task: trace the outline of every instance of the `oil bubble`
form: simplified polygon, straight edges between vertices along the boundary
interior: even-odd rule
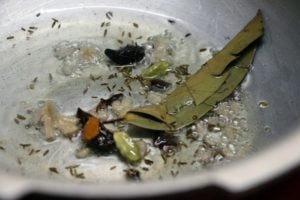
[[[265,127],[264,125],[264,130],[266,133],[270,133],[271,131],[271,127],[267,125]]]
[[[262,108],[263,109],[268,107],[269,106],[269,102],[265,100],[261,100],[261,102],[260,100],[258,104],[259,108]]]

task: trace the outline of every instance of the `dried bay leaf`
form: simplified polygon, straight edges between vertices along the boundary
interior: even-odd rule
[[[246,51],[244,55],[239,58],[236,63],[232,63],[232,67],[228,71],[228,77],[221,87],[212,95],[205,101],[198,105],[194,105],[188,106],[184,108],[174,116],[176,118],[175,129],[178,129],[190,124],[191,124],[196,120],[200,118],[206,114],[210,110],[219,102],[229,96],[238,85],[242,81],[249,70],[249,66],[254,58],[255,52],[256,49],[254,45]]]
[[[139,114],[145,114],[150,115],[158,121],[161,121],[166,122],[169,124],[175,122],[175,118],[174,118],[168,114],[167,113],[166,106],[162,104],[158,104],[160,105],[152,105],[140,107],[135,109],[129,112]]]
[[[175,113],[183,106],[185,102],[194,101],[194,99],[192,95],[189,91],[185,83],[183,83],[183,84],[179,86],[171,93],[167,96],[165,102],[169,102],[164,105],[166,105],[167,113],[170,114]]]
[[[124,121],[133,125],[141,127],[147,129],[155,130],[159,130],[164,131],[173,129],[168,125],[168,124],[162,121],[160,121],[152,117],[152,116],[140,113],[128,112],[125,117],[124,120]]]
[[[259,10],[254,18],[235,36],[220,52],[215,55],[213,59],[210,59],[204,67],[207,67],[212,75],[220,75],[226,68],[231,62],[238,58],[243,50],[244,50],[251,44],[263,35],[263,25],[262,14],[260,10]]]
[[[260,11],[258,11],[257,15],[217,54],[205,64],[193,75],[188,78],[185,82],[168,95],[162,103],[158,105],[143,106],[132,110],[128,112],[124,119],[125,122],[148,129],[171,131],[181,128],[190,124],[204,115],[215,106],[214,105],[230,95],[244,78],[249,70],[249,66],[253,60],[256,48],[256,42],[263,34],[263,28],[262,15]]]
[[[195,101],[195,104],[198,105],[202,102],[206,100],[209,96],[213,95],[216,91],[224,82],[227,78],[229,73],[225,73],[219,76],[215,76],[210,74],[206,67],[204,69],[199,71],[194,75],[189,78],[186,82],[186,84]]]
[[[205,102],[206,104],[210,105],[214,105],[218,102],[229,96],[232,92],[239,84],[244,78],[247,73],[248,73],[250,64],[251,64],[254,57],[255,56],[256,48],[255,46],[252,47],[244,53],[246,54],[240,58],[229,71],[229,76],[224,83],[218,90],[215,94],[208,98]]]
[[[204,115],[214,107],[212,105],[208,105],[204,103],[201,104],[196,106],[196,105],[187,106],[185,107],[173,117],[177,118],[176,119],[176,123],[173,124],[175,130],[181,128],[190,124]]]

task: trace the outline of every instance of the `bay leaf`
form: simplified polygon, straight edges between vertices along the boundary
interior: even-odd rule
[[[149,105],[141,107],[139,107],[135,109],[130,111],[131,113],[140,114],[150,115],[158,121],[166,122],[169,124],[175,122],[175,118],[168,114],[167,113],[166,106],[163,104],[160,104],[156,105]]]
[[[204,67],[208,68],[208,69],[212,75],[220,75],[226,68],[229,64],[240,56],[241,52],[245,49],[251,44],[263,35],[263,23],[262,14],[260,10],[259,10],[254,18],[235,36],[220,52],[215,55],[213,59],[210,59]]]
[[[219,102],[229,96],[233,91],[240,83],[244,78],[249,70],[249,67],[253,59],[255,54],[256,48],[255,46],[251,46],[236,62],[231,64],[233,67],[229,67],[228,74],[229,74],[227,79],[217,91],[202,103],[198,105],[194,105],[188,106],[184,108],[174,116],[176,118],[175,129],[178,129],[191,124],[196,120],[200,118],[206,114],[210,110]]]
[[[233,91],[245,77],[249,70],[250,65],[252,62],[254,58],[256,50],[256,46],[252,46],[252,47],[248,49],[244,56],[240,57],[240,59],[235,63],[233,63],[233,67],[231,67],[229,72],[229,76],[221,87],[217,90],[215,94],[208,98],[205,102],[206,104],[210,105],[214,105],[218,102],[229,96]]]
[[[172,127],[165,122],[164,121],[160,121],[154,118],[150,115],[145,115],[141,113],[128,112],[124,118],[124,122],[147,129],[154,130],[162,130],[160,131],[172,130]]]
[[[214,94],[218,88],[222,85],[227,78],[229,73],[225,73],[219,76],[215,76],[210,74],[206,67],[204,68],[189,78],[186,82],[186,84],[195,101],[195,104],[198,105],[204,101],[210,96]]]
[[[169,131],[181,128],[194,122],[211,110],[215,104],[229,96],[244,78],[248,71],[255,54],[256,47],[254,43],[263,35],[262,13],[258,11],[257,15],[216,55],[201,67],[195,74],[191,76],[181,85],[168,95],[162,103],[158,105],[143,106],[132,110],[127,113],[124,120],[128,123],[148,129]]]

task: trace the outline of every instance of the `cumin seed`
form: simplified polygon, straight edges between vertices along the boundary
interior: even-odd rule
[[[49,82],[52,82],[53,78],[53,76],[50,72],[48,75]]]
[[[14,36],[9,36],[5,39],[9,40],[14,39]]]
[[[147,159],[143,160],[145,161],[145,164],[150,165],[152,165],[154,162],[151,160]]]
[[[30,26],[29,29],[35,30],[39,29],[38,28],[34,26]]]
[[[171,24],[175,24],[176,22],[176,21],[172,19],[168,19],[168,22]]]
[[[56,167],[49,167],[50,172],[52,172],[58,174],[59,174],[59,173]]]
[[[114,78],[114,74],[110,74],[107,79],[111,79]]]
[[[83,95],[85,95],[88,91],[90,86],[88,85],[83,91]]]
[[[177,164],[178,166],[185,165],[188,163],[186,162],[179,161]]]
[[[75,168],[74,170],[74,168],[70,168],[69,171],[71,176],[74,176],[75,171],[74,173]]]
[[[24,144],[20,143],[19,145],[24,149],[32,145],[30,144]]]
[[[15,118],[14,121],[17,125],[18,124],[20,123],[18,119]]]
[[[38,153],[42,150],[38,149],[34,151],[36,152],[34,153]]]
[[[105,22],[102,22],[100,26],[102,28],[105,24]]]
[[[90,79],[93,81],[99,80],[101,77],[100,75],[96,76],[95,76],[92,74],[90,74]]]
[[[144,171],[149,171],[149,168],[145,167],[140,168]]]
[[[132,37],[132,33],[130,32],[128,32],[128,37],[131,38]]]
[[[123,44],[123,41],[119,39],[118,40],[117,39],[118,43]]]
[[[85,179],[84,173],[78,173],[80,174],[75,174],[75,177],[81,179]]]
[[[106,37],[108,31],[106,30],[108,29],[105,29],[103,35],[103,37]]]
[[[58,21],[57,20],[53,20],[51,27],[52,28],[56,27],[55,26]],[[52,17],[52,19],[53,19],[53,18]]]
[[[177,159],[175,158],[173,161],[174,166],[177,162]]]
[[[71,166],[66,166],[65,169],[71,169],[78,168],[80,166],[78,165],[69,165]]]
[[[34,33],[35,32],[31,30],[27,30],[27,31],[30,35]]]
[[[33,149],[32,148],[28,154],[30,156],[36,151]]]
[[[199,52],[203,52],[207,50],[207,48],[201,48],[200,47]]]
[[[41,13],[37,13],[36,16],[36,17],[40,17]]]
[[[187,33],[185,36],[186,38],[191,36],[191,33]]]
[[[138,24],[134,22],[133,25],[136,29],[137,28],[140,26]]]
[[[122,85],[120,89],[118,89],[118,91],[123,92],[125,91],[124,87]]]
[[[17,119],[22,120],[26,120],[26,117],[22,115],[18,114],[17,115]]]
[[[112,170],[116,169],[116,166],[112,166],[111,168],[110,166],[110,170]]]
[[[172,169],[170,172],[173,177],[175,177],[175,173]]]
[[[45,156],[49,153],[49,149],[48,149],[44,151],[43,156]]]
[[[112,16],[113,18],[113,13],[110,11],[109,11],[105,14],[108,19],[111,20]]]
[[[26,31],[26,29],[22,27],[21,29],[22,31]]]
[[[0,146],[0,150],[5,151],[5,148],[2,146]]]
[[[132,89],[130,85],[128,84],[126,85],[131,92],[132,90]]]
[[[171,170],[171,174],[174,178],[175,177],[179,174],[179,171],[173,172],[175,171]]]
[[[32,82],[35,83],[38,81],[38,77],[35,77]]]

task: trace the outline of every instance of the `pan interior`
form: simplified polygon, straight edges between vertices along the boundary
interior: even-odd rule
[[[106,98],[112,93],[100,84],[111,80],[92,81],[90,74],[108,77],[113,69],[107,67],[103,52],[105,48],[117,48],[131,42],[146,43],[148,37],[166,34],[166,30],[172,34],[173,44],[177,46],[175,62],[178,65],[188,63],[190,72],[194,72],[232,37],[254,15],[258,5],[254,3],[247,11],[248,15],[241,15],[239,8],[245,5],[232,1],[238,12],[227,13],[235,7],[224,8],[220,3],[213,6],[195,1],[197,7],[188,16],[186,10],[190,5],[179,3],[168,8],[164,5],[162,11],[155,5],[141,6],[135,2],[132,6],[97,6],[93,4],[86,6],[80,5],[60,8],[60,4],[55,5],[50,3],[44,8],[35,8],[33,12],[26,11],[26,17],[17,21],[11,19],[5,22],[5,17],[1,22],[0,56],[1,60],[0,113],[1,118],[0,145],[5,150],[0,150],[0,171],[21,176],[72,182],[84,182],[101,183],[125,181],[124,170],[129,167],[116,156],[93,156],[83,159],[77,159],[74,154],[80,146],[80,136],[71,141],[61,137],[52,142],[45,141],[41,133],[33,127],[27,127],[31,122],[31,111],[40,106],[47,100],[54,100],[62,113],[74,114],[78,106],[87,109],[96,105],[100,98]],[[293,71],[297,72],[296,66],[277,60],[278,49],[274,45],[287,45],[282,43],[274,44],[274,30],[271,26],[276,19],[267,19],[272,14],[266,11],[266,34],[251,72],[244,82],[240,91],[236,93],[233,98],[222,103],[215,109],[229,118],[228,129],[239,129],[226,134],[214,133],[207,134],[207,123],[217,119],[208,115],[199,124],[201,137],[198,141],[190,142],[183,133],[179,136],[187,147],[183,146],[176,156],[165,161],[161,157],[158,149],[153,149],[149,157],[154,163],[151,167],[143,163],[138,167],[144,180],[152,180],[169,178],[202,172],[213,167],[221,166],[231,161],[250,156],[273,141],[294,125],[298,118],[297,103],[296,88],[287,89],[296,80]],[[65,44],[86,46],[99,50],[99,64],[89,64],[69,76],[65,76],[61,69],[64,62],[55,57],[54,49]],[[77,165],[77,173],[84,173],[84,179],[75,177],[67,167]],[[224,145],[219,152],[206,147],[205,142],[216,146],[218,141]],[[151,138],[146,134],[136,135],[151,143]],[[136,93],[134,104],[138,105],[143,99]],[[123,83],[117,80],[111,84],[117,88],[121,87]],[[182,12],[175,13],[171,8],[178,9],[182,6]],[[205,54],[198,51],[203,48],[209,49]],[[21,19],[16,12],[9,15]],[[23,115],[27,119],[18,119],[18,115]],[[55,167],[59,173],[48,170]],[[112,12],[113,16],[107,17],[107,12]],[[265,49],[271,46],[271,52]],[[283,101],[285,109],[281,108]],[[279,85],[274,89],[273,84]],[[87,93],[82,92],[88,88]],[[122,36],[123,31],[126,35]]]

